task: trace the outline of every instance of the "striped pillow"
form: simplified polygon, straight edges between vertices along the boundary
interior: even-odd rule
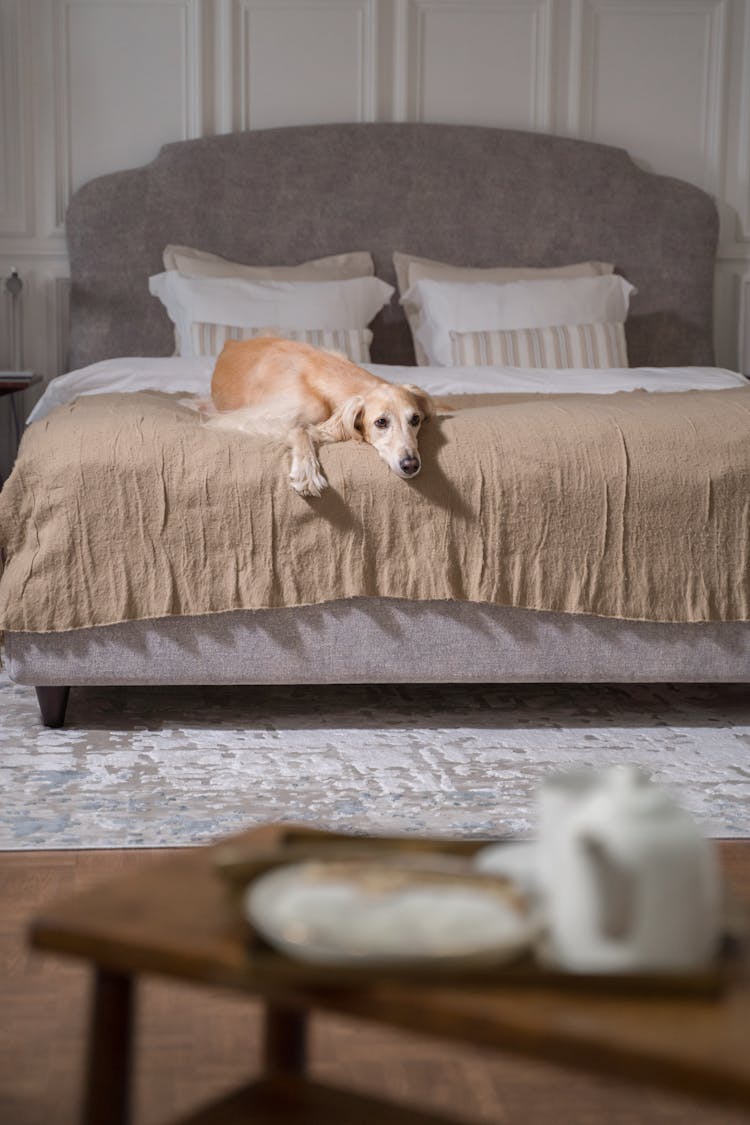
[[[454,366],[504,366],[559,369],[572,368],[620,368],[628,366],[624,324],[620,322],[612,322],[539,328],[466,332],[451,331],[452,357]]]
[[[193,354],[197,355],[214,356],[219,354],[227,341],[252,339],[261,336],[276,336],[309,344],[316,347],[341,353],[354,363],[370,363],[370,345],[373,333],[367,329],[313,329],[295,330],[284,328],[233,326],[201,322],[191,322]]]

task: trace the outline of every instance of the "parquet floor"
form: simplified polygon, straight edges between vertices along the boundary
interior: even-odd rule
[[[685,1099],[516,1058],[465,1049],[330,1017],[316,1018],[312,1069],[321,1079],[497,1125],[737,1125],[750,1119],[746,1114],[691,1103]],[[29,952],[24,935],[27,920],[46,902],[152,861],[156,852],[142,851],[0,853],[0,1121],[5,1125],[73,1125],[77,1120],[88,994],[87,971],[74,962]],[[136,1125],[159,1125],[238,1084],[255,1071],[258,1045],[258,1009],[255,1003],[230,995],[147,979],[140,992],[136,1094]],[[732,841],[723,845],[734,883],[750,898],[750,841]]]

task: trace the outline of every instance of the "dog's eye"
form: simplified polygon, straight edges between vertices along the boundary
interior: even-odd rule
[[[380,429],[384,429],[388,426],[389,422],[387,417],[380,417],[375,420],[374,425]]]
[[[410,417],[409,422],[409,426],[415,427],[419,425],[421,420],[419,414],[415,414]]]

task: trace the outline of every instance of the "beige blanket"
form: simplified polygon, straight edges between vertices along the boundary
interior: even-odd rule
[[[30,427],[15,469],[0,497],[0,540],[7,557],[0,585],[0,626],[13,631],[58,631],[135,619],[317,603],[354,596],[473,600],[501,605],[622,618],[680,622],[750,620],[750,390],[658,394],[466,397],[464,408],[426,424],[421,437],[423,471],[412,483],[397,479],[369,446],[351,442],[322,448],[321,459],[331,487],[320,499],[301,499],[288,486],[286,455],[279,446],[237,434],[207,430],[174,397],[151,392],[83,397]]]

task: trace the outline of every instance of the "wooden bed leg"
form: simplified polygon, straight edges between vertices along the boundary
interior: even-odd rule
[[[48,727],[55,728],[62,727],[64,723],[70,688],[57,686],[39,686],[35,687],[43,724]]]

